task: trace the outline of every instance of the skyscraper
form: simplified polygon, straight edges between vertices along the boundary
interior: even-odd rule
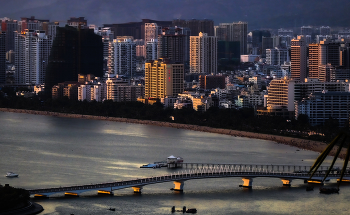
[[[323,35],[331,35],[331,28],[328,26],[321,26],[320,29],[320,33],[318,34]]]
[[[168,59],[158,59],[158,60],[146,62],[145,67],[145,98],[164,98],[168,96],[172,97],[176,96],[180,93],[182,93],[184,88],[183,84],[184,74],[184,64],[178,64],[170,62]]]
[[[146,47],[146,61],[155,60],[159,58],[158,56],[157,58],[158,40],[156,39],[152,39],[151,41],[147,42]]]
[[[205,32],[209,35],[207,36],[214,36],[214,21],[212,20],[206,19],[200,20],[194,19],[188,20],[176,19],[172,21],[173,26],[177,26],[186,27],[190,29],[191,31],[191,36],[196,36],[201,32]]]
[[[45,83],[45,77],[46,69],[52,44],[52,39],[46,35],[45,31],[37,30],[27,30],[21,33],[15,32],[15,71],[15,81],[17,85],[39,85]]]
[[[0,30],[0,86],[5,84],[6,80],[6,64],[5,66],[6,58],[6,32]]]
[[[313,78],[319,78],[319,50],[320,44],[309,44],[309,73],[308,77]]]
[[[291,78],[297,82],[303,82],[306,77],[307,73],[307,47],[303,36],[298,36],[297,39],[293,39],[291,42]]]
[[[280,48],[276,47],[272,49],[266,49],[266,63],[270,65],[282,65],[285,61],[289,61],[289,56],[288,49],[284,48]]]
[[[176,62],[183,64],[185,63],[185,57],[186,51],[185,47],[187,40],[187,36],[180,34],[166,34],[166,32],[162,32],[164,33],[158,36],[158,59],[163,58],[167,58],[171,61]]]
[[[248,32],[247,31],[248,23],[239,21],[240,22],[226,23],[220,23],[220,24],[216,29],[216,34],[219,38],[217,39],[221,40],[230,41],[235,41],[240,42],[240,55],[244,55],[247,54],[247,36]]]
[[[311,35],[313,31],[313,28],[310,26],[302,26],[301,29],[301,35],[307,36],[305,35]]]
[[[51,87],[56,84],[67,81],[77,81],[78,74],[92,74],[96,77],[101,77],[103,74],[103,45],[101,36],[95,34],[92,29],[80,29],[68,26],[63,27],[59,27],[54,41],[52,47],[47,68],[46,79],[45,81],[47,90],[51,90]]]
[[[199,36],[191,36],[190,39],[190,72],[193,73],[200,73],[209,74],[213,73],[216,74],[217,70],[217,38],[214,36],[209,36],[205,33],[199,33]]]
[[[331,66],[334,68],[342,65],[341,62],[341,56],[340,43],[336,42],[331,42],[329,39],[322,41],[321,40],[319,44],[310,44],[309,47],[309,77],[312,78],[318,78],[326,81],[330,81],[330,79],[329,75],[326,76],[329,78],[324,78],[324,74],[326,74],[324,71],[328,71]],[[322,76],[320,69],[322,69]],[[327,74],[330,74],[329,71]],[[325,65],[329,64],[329,66]],[[322,67],[319,66],[324,66]]]
[[[258,47],[258,50],[260,50],[260,53],[257,54],[263,54],[264,51],[263,50],[262,46],[263,38],[270,38],[271,36],[271,35],[270,31],[266,30],[256,30],[252,31],[252,46],[254,47]],[[274,48],[272,47],[267,47],[270,48]]]
[[[10,50],[14,50],[14,41],[15,35],[14,37],[14,32],[17,31],[17,24],[18,26],[17,20],[12,20],[6,17],[1,19],[1,29],[6,32],[6,37],[5,44],[6,52],[8,52]]]
[[[158,35],[161,34],[161,26],[158,26],[157,23],[145,23],[145,38],[144,36],[145,45],[153,39],[153,40],[158,38]]]
[[[132,76],[136,71],[136,44],[130,39],[114,39],[112,43],[110,43],[110,50],[108,62],[109,74]]]

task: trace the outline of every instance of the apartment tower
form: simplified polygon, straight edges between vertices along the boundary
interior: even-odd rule
[[[297,82],[303,82],[306,77],[307,73],[307,47],[303,36],[298,36],[297,39],[293,39],[291,42],[291,78]]]
[[[209,36],[205,33],[199,33],[199,36],[191,36],[190,39],[190,73],[198,73],[209,74],[213,73],[216,74],[217,68],[217,37],[213,36]]]
[[[182,93],[184,88],[183,82],[184,76],[184,65],[171,62],[167,59],[157,59],[159,60],[149,61],[145,63],[145,98],[157,98],[159,99],[167,97],[165,96],[176,97],[180,93]]]

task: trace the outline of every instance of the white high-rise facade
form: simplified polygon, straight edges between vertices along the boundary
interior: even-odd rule
[[[45,75],[51,48],[52,44],[52,39],[45,34],[45,31],[33,30],[27,30],[22,33],[15,32],[15,78],[16,84],[21,85],[39,85],[45,83]]]
[[[273,49],[266,49],[266,63],[270,65],[282,65],[285,61],[289,61],[289,53],[287,49],[285,48],[280,48],[276,47]]]
[[[136,71],[136,44],[130,39],[114,39],[112,43],[111,42],[109,47],[108,68],[108,73],[110,74],[121,75],[132,76]]]
[[[156,60],[157,58],[157,52],[158,40],[156,39],[151,39],[151,41],[147,42],[146,47],[146,61],[149,60]]]
[[[190,72],[193,73],[200,73],[209,74],[213,73],[216,74],[217,68],[217,37],[213,36],[209,36],[205,33],[199,33],[199,36],[191,36],[190,39]]]

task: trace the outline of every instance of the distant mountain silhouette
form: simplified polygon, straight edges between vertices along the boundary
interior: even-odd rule
[[[299,27],[303,25],[324,25],[344,27],[350,27],[350,17],[348,11],[350,7],[350,0],[336,0],[332,1],[326,0],[214,0],[116,0],[30,0],[26,1],[20,0],[12,0],[10,1],[2,1],[0,9],[0,17],[6,16],[15,19],[22,17],[34,16],[40,19],[49,19],[53,21],[61,21],[62,23],[70,17],[74,17],[85,16],[89,24],[95,24],[99,25],[106,24],[139,21],[143,18],[162,20],[171,20],[176,18],[187,19],[201,19],[205,18],[214,20],[216,24],[224,22],[247,21],[250,29],[260,28]]]

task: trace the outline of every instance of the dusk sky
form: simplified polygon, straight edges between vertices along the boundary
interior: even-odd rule
[[[264,27],[297,27],[303,25],[317,25],[348,26],[349,20],[346,9],[350,8],[350,1],[346,0],[337,0],[333,1],[323,0],[283,0],[248,0],[244,1],[232,0],[130,0],[126,1],[118,0],[87,0],[83,1],[73,0],[31,0],[27,1],[19,0],[1,0],[0,13],[2,17],[6,16],[10,18],[17,19],[24,17],[34,16],[39,19],[47,19],[64,22],[71,17],[85,16],[89,24],[119,23],[135,21],[139,21],[143,18],[162,20],[171,20],[175,18],[179,18],[190,19],[194,18],[201,19],[205,18],[214,20],[216,24],[223,22],[244,21],[248,21],[250,26],[255,28]]]

